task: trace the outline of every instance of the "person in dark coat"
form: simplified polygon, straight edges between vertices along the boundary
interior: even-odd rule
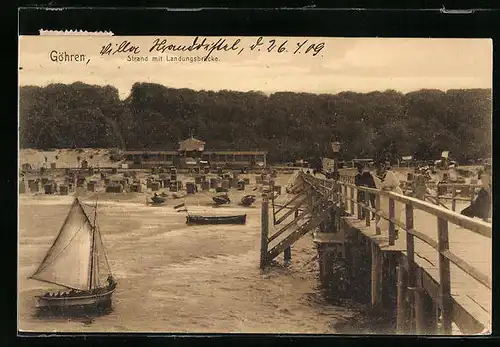
[[[490,217],[491,213],[491,199],[492,201],[491,192],[492,185],[491,182],[491,166],[486,165],[484,171],[480,177],[482,183],[482,187],[478,193],[477,197],[473,200],[469,206],[461,211],[461,214],[471,218],[476,217],[486,220]]]
[[[355,177],[355,186],[362,186],[375,189],[376,185],[373,177],[370,172],[366,170],[362,164],[358,164],[358,171]],[[365,202],[365,193],[362,191],[358,191],[357,199],[361,202]],[[372,208],[375,208],[375,194],[369,193],[370,204]],[[372,221],[375,217],[375,214],[372,215]]]

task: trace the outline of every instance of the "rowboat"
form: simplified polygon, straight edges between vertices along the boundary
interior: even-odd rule
[[[188,215],[187,218],[186,224],[199,224],[203,225],[210,224],[246,224],[246,213],[245,215],[223,216],[208,216],[192,215]]]
[[[111,304],[111,298],[117,284],[111,273],[97,221],[97,202],[91,216],[87,215],[79,201],[76,197],[68,214],[54,242],[36,271],[28,278],[57,285],[65,288],[70,292],[48,292],[43,295],[37,296],[37,309],[71,309],[84,308],[97,309]],[[92,216],[93,222],[90,221]]]
[[[222,194],[220,194],[216,195],[212,198],[214,202],[218,205],[227,204],[229,204],[231,201],[228,195],[224,193]]]
[[[256,196],[254,195],[246,195],[242,197],[240,201],[242,205],[246,206],[250,206],[251,205],[255,202],[256,198]]]
[[[156,205],[165,203],[165,201],[166,199],[157,195],[152,197],[151,198],[152,204],[156,204]]]

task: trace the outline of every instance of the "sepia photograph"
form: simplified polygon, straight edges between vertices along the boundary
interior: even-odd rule
[[[490,335],[492,325],[492,99],[493,48],[491,39],[288,37],[116,36],[112,33],[50,32],[19,37],[18,80],[18,232],[17,325],[19,333],[219,333],[407,335]]]

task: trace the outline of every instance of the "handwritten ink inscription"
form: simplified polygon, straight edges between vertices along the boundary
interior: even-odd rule
[[[285,53],[289,51],[290,48],[293,54],[307,54],[311,53],[312,57],[318,55],[325,46],[325,42],[315,43],[311,43],[308,38],[302,41],[297,41],[294,45],[289,43],[288,40],[280,41],[273,39],[265,41],[263,37],[259,37],[254,44],[250,45],[250,50],[252,51],[256,50],[261,52],[261,48],[266,50],[268,52]]]
[[[171,43],[166,39],[155,38],[145,52],[150,53],[185,52],[205,52],[203,61],[211,60],[211,55],[216,51],[233,52],[238,55],[247,52],[257,52],[279,54],[308,55],[315,57],[325,48],[325,42],[313,42],[309,39],[299,40],[292,42],[292,40],[276,39],[264,39],[264,37],[258,37],[254,42],[249,45],[243,44],[241,39],[230,39],[221,38],[214,40],[209,40],[206,38],[195,37],[193,41],[187,44],[177,44]],[[102,56],[119,54],[122,53],[127,55],[127,60],[132,61],[142,60],[133,58],[142,52],[141,47],[125,39],[123,42],[114,44],[110,43],[101,47],[100,54]]]
[[[100,53],[102,55],[113,55],[117,53],[126,53],[139,54],[141,49],[137,46],[132,45],[129,41],[125,40],[119,44],[115,44],[114,46],[110,43],[105,46],[102,47]]]

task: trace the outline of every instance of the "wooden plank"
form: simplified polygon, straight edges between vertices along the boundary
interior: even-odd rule
[[[304,194],[305,190],[302,191],[296,195],[290,200],[283,205],[280,206],[278,205],[275,206],[281,207],[277,210],[276,210],[275,214],[277,214],[294,202],[300,197]],[[297,205],[301,205],[301,202],[300,204]]]
[[[438,242],[435,241],[430,237],[423,233],[417,231],[413,229],[409,230],[408,229],[407,233],[415,237],[424,242],[433,248],[437,251],[438,251]]]
[[[448,221],[438,217],[438,234],[439,260],[440,294],[442,318],[442,329],[445,334],[451,334],[452,330],[452,309],[450,301],[451,297],[451,283],[450,264],[450,260],[443,255],[443,252],[449,250],[448,235]]]
[[[275,204],[276,207],[284,207],[284,208],[290,210],[288,209],[292,209],[295,207],[285,207],[284,206],[279,204]],[[299,208],[299,209],[296,210],[299,211],[301,212],[305,210],[303,208]]]
[[[262,197],[261,223],[261,241],[260,264],[260,268],[262,269],[266,266],[268,262],[267,255],[268,242],[269,222],[269,213],[268,198],[267,194],[263,194]]]
[[[452,311],[452,319],[461,331],[466,334],[476,334],[481,332],[486,328],[483,324],[465,309],[462,305],[458,303],[456,299],[452,297],[451,302],[453,308]],[[433,300],[439,301],[439,283],[434,279],[427,272],[423,272],[422,281],[423,287],[428,294],[433,298]]]
[[[456,211],[456,201],[457,201],[456,199],[457,191],[456,187],[453,187],[452,190],[452,211]]]
[[[492,289],[492,282],[490,277],[481,273],[480,271],[458,257],[449,250],[446,250],[440,253],[457,266],[479,282],[489,289]]]
[[[270,261],[294,243],[304,235],[308,232],[317,227],[330,212],[330,211],[326,210],[318,216],[309,221],[308,222],[292,232],[286,238],[281,241],[268,252],[267,257],[268,261]]]
[[[400,256],[398,260],[397,273],[397,331],[400,335],[406,333],[407,329],[408,312],[407,310],[405,296],[406,296],[407,284],[403,262]]]
[[[362,212],[363,210],[365,214],[365,218],[366,226],[370,227],[371,216],[371,212],[369,208],[367,209],[363,209]],[[365,204],[363,204],[367,207],[370,207],[370,197],[368,192],[364,192],[364,196]]]
[[[379,247],[379,251],[399,251],[406,255],[408,248],[408,238],[416,238],[420,241],[414,245],[415,266],[422,267],[423,278],[432,278],[436,283],[440,283],[440,270],[438,266],[443,257],[448,261],[448,265],[458,264],[449,270],[450,282],[450,293],[448,300],[456,303],[479,323],[457,323],[464,332],[464,325],[475,326],[474,331],[481,324],[487,327],[491,326],[491,290],[487,286],[477,285],[478,277],[485,285],[491,283],[491,263],[491,238],[492,224],[462,216],[455,212],[408,197],[392,193],[382,192],[363,187],[358,188],[366,193],[375,193],[378,198],[382,195],[392,197],[396,201],[410,204],[414,209],[414,224],[407,235],[403,235],[390,247],[387,235],[377,235],[377,230],[373,224],[367,226],[365,221],[358,221],[344,216],[343,220]],[[433,251],[433,247],[439,249],[438,225],[435,221],[437,216],[448,221],[447,226],[449,230],[448,250],[443,252]],[[432,294],[440,304],[442,288],[438,287],[437,294]],[[394,224],[403,229],[407,229],[407,225],[393,219]],[[338,182],[343,192],[350,185]],[[342,194],[341,200],[346,201],[346,194]],[[454,310],[452,320],[457,319]],[[467,316],[463,312],[460,317]],[[455,201],[455,208],[459,207]],[[475,274],[473,269],[477,270]]]
[[[282,216],[277,220],[276,220],[274,224],[276,225],[280,224],[287,218],[297,210],[299,209],[301,205],[305,203],[308,198],[308,196],[305,196],[297,205],[289,210]]]
[[[384,196],[391,198],[400,203],[407,204],[411,204],[418,209],[444,219],[451,223],[458,225],[471,231],[482,235],[491,238],[492,225],[489,223],[464,216],[449,210],[446,208],[437,206],[415,198],[391,192],[363,187],[358,187],[359,190],[374,193],[377,197]],[[342,187],[353,186],[347,183],[342,183]],[[377,210],[381,210],[378,207]]]
[[[395,242],[395,225],[393,221],[395,218],[395,202],[393,199],[389,198],[389,228],[388,232],[389,244],[391,246],[393,246]]]
[[[353,215],[354,215],[355,206],[354,197],[355,191],[353,186],[352,185],[349,189],[350,197],[350,214]]]
[[[460,294],[454,299],[467,314],[460,313],[463,320],[465,316],[471,316],[472,311],[477,317],[473,315],[474,321],[470,322],[464,321],[455,323],[464,331],[464,326],[470,326],[477,327],[473,329],[475,333],[482,331],[487,321],[487,315],[483,318],[478,316],[478,309],[474,309],[471,305],[478,306],[471,300],[465,300],[465,295],[469,294],[474,297],[479,301],[475,294],[469,289],[465,289],[461,283],[465,280],[468,281],[465,272],[462,276],[464,280],[460,280],[456,273],[452,271],[452,295]],[[420,256],[415,258],[415,267],[419,268],[423,267],[423,286],[430,296],[439,301],[439,272],[437,266],[432,266],[426,259],[430,258],[433,263],[437,265],[438,261],[438,252],[431,249],[425,250],[420,249],[420,246],[415,246],[415,253]],[[387,238],[375,235],[373,227],[369,228],[365,227],[364,223],[353,218],[346,217],[344,220],[350,226],[351,230],[356,230],[369,239],[373,243],[381,246],[380,250],[384,251],[384,245],[388,245]],[[482,306],[488,307],[488,303],[491,299],[491,293],[480,289],[485,287],[477,288],[479,296],[483,298],[486,303]],[[403,255],[409,257],[405,249],[401,249]],[[432,280],[432,286],[427,283]],[[470,279],[467,283],[475,280]]]
[[[292,226],[296,224],[306,216],[312,212],[313,206],[310,205],[307,209],[303,211],[300,215],[290,222],[283,227],[274,234],[269,238],[269,242],[271,242],[281,235]]]
[[[423,291],[422,274],[423,272],[421,268],[417,268],[416,275],[416,287],[410,288],[413,292],[415,315],[415,330],[416,334],[425,334],[426,332],[425,316]]]
[[[417,287],[417,276],[416,265],[414,259],[414,237],[412,234],[406,235],[407,261],[408,267],[408,287]],[[409,230],[413,229],[414,217],[413,210],[413,206],[409,204],[405,205],[406,228]],[[416,303],[415,296],[411,296],[410,309],[410,315],[413,316],[413,312],[415,312],[415,307]],[[411,333],[413,330],[413,325],[409,327]]]
[[[382,263],[381,255],[377,245],[375,243],[371,243],[371,306],[375,308],[381,304],[381,295],[382,291],[381,289],[382,277],[382,273],[381,269]]]
[[[377,212],[375,221],[376,229],[376,234],[379,235],[381,234],[381,230],[379,226],[378,225],[379,222],[381,217],[379,217],[381,216],[377,213],[381,211],[381,202],[380,195],[376,195],[376,210]]]

